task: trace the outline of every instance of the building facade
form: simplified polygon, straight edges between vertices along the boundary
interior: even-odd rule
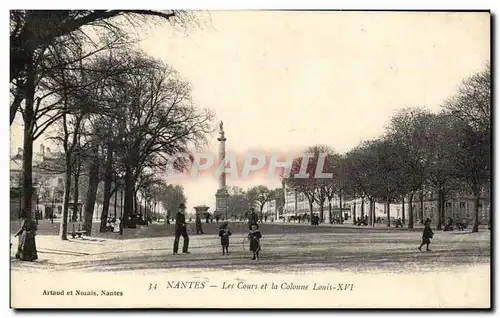
[[[41,144],[39,152],[33,153],[33,171],[32,176],[33,192],[32,215],[40,219],[44,218],[59,217],[62,211],[64,188],[64,173],[61,173],[59,161],[61,153],[51,151],[51,149]],[[22,148],[18,148],[17,153],[11,157],[10,164],[11,214],[11,220],[17,220],[20,215],[21,204],[22,172],[22,166],[23,152]]]
[[[444,204],[445,208],[445,220],[449,217],[453,219],[462,219],[472,222],[474,217],[474,199],[472,194],[462,191],[448,196]],[[310,213],[309,202],[304,194],[295,191],[285,186],[284,187],[284,199],[285,199],[283,211],[277,215],[277,219],[285,221],[295,218],[301,215]],[[414,222],[419,222],[423,214],[423,219],[430,218],[434,224],[438,221],[438,206],[436,194],[428,190],[421,201],[419,196],[415,196],[412,203],[413,209],[413,216]],[[337,195],[330,202],[332,209],[332,217],[339,217],[341,212],[343,217],[348,216],[347,220],[351,222],[354,212],[358,218],[363,214],[367,215],[369,211],[369,201],[358,198],[341,202],[343,206],[341,211],[339,206],[340,201]],[[481,197],[479,207],[479,222],[486,224],[489,219],[490,207],[491,209],[489,195],[486,190]],[[403,218],[403,209],[405,216],[405,220],[408,220],[409,203],[407,199],[405,202],[393,203],[389,205],[391,219]],[[384,202],[375,202],[375,218],[379,218],[385,221],[388,215],[387,206]],[[323,211],[324,215],[324,221],[329,223],[328,202],[325,202]],[[319,216],[321,211],[320,205],[315,202],[313,204],[313,213]]]
[[[39,151],[34,153],[33,158],[33,192],[32,215],[40,219],[59,219],[62,215],[64,200],[64,186],[65,177],[64,168],[60,162],[63,157],[62,153],[53,151],[42,144]],[[16,220],[20,218],[21,204],[22,170],[22,162],[23,152],[22,148],[18,148],[17,153],[10,159],[10,214],[11,220]],[[109,205],[108,216],[112,217],[114,216],[119,217],[123,215],[124,197],[123,191],[116,191],[111,198]],[[146,205],[142,199],[137,205],[137,212],[142,214],[151,216],[155,212],[159,212],[160,208],[158,204],[155,209]],[[101,214],[103,208],[102,195],[98,195],[94,207],[93,220],[96,221],[100,220]],[[77,203],[77,213],[76,218],[79,222],[83,221],[83,213],[85,193],[80,193],[80,198]],[[69,201],[69,220],[72,220],[74,201]],[[99,187],[102,191],[102,182]]]

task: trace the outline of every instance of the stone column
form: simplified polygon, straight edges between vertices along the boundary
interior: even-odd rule
[[[228,201],[229,195],[227,191],[226,184],[226,176],[225,172],[221,171],[218,182],[218,189],[215,195],[216,197],[216,208],[214,212],[214,216],[216,215],[223,216],[227,218]],[[225,140],[226,142],[225,134],[223,128],[223,122],[221,121],[219,128],[219,136],[217,140],[219,141],[219,154],[220,166],[224,171],[225,164],[225,154],[226,156],[225,147]]]

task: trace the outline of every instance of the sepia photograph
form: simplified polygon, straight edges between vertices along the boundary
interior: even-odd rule
[[[492,201],[491,12],[485,11],[197,10],[144,10],[10,10],[10,307],[14,309],[52,308],[267,309],[424,309],[491,309]]]

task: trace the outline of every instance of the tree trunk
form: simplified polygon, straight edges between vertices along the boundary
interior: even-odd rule
[[[141,203],[142,199],[139,199],[139,213],[142,217],[143,212],[142,207],[142,201]]]
[[[15,93],[13,102],[11,103],[10,108],[10,125],[12,125],[15,119],[17,113],[19,109],[24,98],[25,89],[24,85],[18,83],[18,86]]]
[[[309,200],[310,214],[310,221],[312,225],[313,217],[313,200]]]
[[[406,223],[405,212],[405,199],[403,195],[402,202],[402,224],[405,224]]]
[[[408,213],[408,229],[413,229],[414,222],[413,209],[413,193],[410,193],[409,195],[408,202],[409,206]]]
[[[22,211],[21,213],[23,218],[32,218],[32,205],[33,189],[32,176],[33,154],[33,132],[36,120],[34,110],[35,78],[35,72],[33,63],[29,63],[25,88],[25,106],[23,120],[24,118],[24,132],[22,166],[23,171],[22,198]]]
[[[353,210],[353,218],[352,216],[353,225],[356,221],[356,199],[354,196],[354,201],[353,205],[354,203]]]
[[[365,205],[364,202],[364,196],[362,196],[361,205],[361,218],[364,218],[365,213],[364,212]]]
[[[442,190],[438,190],[438,200],[437,198],[438,204],[438,218],[437,223],[436,230],[442,230],[443,222],[442,220],[444,215],[443,210],[443,194]]]
[[[66,164],[65,185],[63,203],[62,219],[60,225],[60,236],[61,240],[67,240],[68,225],[69,203],[70,192],[71,182],[71,157],[69,153],[66,153]]]
[[[436,230],[441,231],[443,228],[443,224],[441,220],[441,206],[443,202],[442,199],[442,194],[441,190],[438,190],[438,222],[436,226]]]
[[[124,207],[124,211],[123,215],[124,223],[127,227],[131,228],[135,228],[135,223],[132,217],[134,212],[134,184],[132,176],[132,169],[127,165],[125,175],[125,188]]]
[[[125,219],[124,212],[124,191],[122,188],[120,191],[120,218],[121,216],[123,220]]]
[[[342,197],[342,191],[339,191],[339,199],[340,215],[340,221],[343,222],[344,220],[342,206],[343,206]]]
[[[98,158],[94,158],[92,163],[89,169],[88,178],[88,188],[86,196],[85,208],[84,215],[84,230],[86,231],[86,235],[90,236],[92,229],[92,223],[94,210],[99,182],[99,162]]]
[[[320,219],[323,224],[324,221],[324,201],[319,204],[320,206]]]
[[[373,213],[372,213],[373,211],[374,203],[372,199],[369,199],[369,207],[368,220],[368,224],[371,226],[373,226]]]
[[[387,199],[386,205],[387,219],[387,227],[390,227],[391,226],[391,222],[390,205],[390,199]]]
[[[113,180],[113,165],[112,167],[113,159],[113,148],[111,144],[112,143],[108,143],[106,153],[106,157],[104,181],[103,206],[100,221],[100,232],[105,232],[106,228],[107,221],[109,213],[109,206],[112,194],[111,195],[111,191]],[[117,201],[116,203],[117,195],[117,190],[115,193],[115,204],[114,208],[115,216],[116,218],[116,209]]]
[[[376,214],[375,211],[375,202],[374,200],[372,207],[372,227],[375,227]]]
[[[488,206],[489,214],[488,226],[488,230],[491,230],[492,222],[492,211],[491,204],[492,206],[491,201],[491,196],[489,196]]]
[[[422,224],[424,223],[424,190],[422,189],[420,193],[420,201],[419,218],[419,223]]]
[[[78,208],[79,192],[79,184],[80,164],[80,155],[78,154],[76,155],[75,156],[75,172],[74,179],[73,200],[73,204],[72,208],[73,212],[72,219],[73,222],[78,222],[79,206]]]
[[[332,208],[331,199],[328,199],[328,205],[329,217],[329,221],[332,225],[333,222],[332,213]]]
[[[445,203],[447,199],[446,196],[447,193],[444,191],[443,191],[441,200],[441,214],[440,212],[441,222],[443,224],[445,224],[446,215],[445,212]]]
[[[134,214],[135,216],[138,212],[139,208],[139,204],[137,196],[137,190],[134,190],[134,197],[133,195],[134,203]]]
[[[475,196],[474,213],[475,217],[474,218],[474,223],[473,227],[472,232],[478,232],[479,220],[479,211],[480,197],[481,191],[476,191]]]
[[[118,191],[119,190],[115,191],[114,196],[114,216],[116,219],[117,215],[117,205]]]

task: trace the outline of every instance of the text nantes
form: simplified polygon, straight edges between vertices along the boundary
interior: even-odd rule
[[[166,287],[170,289],[203,289],[207,286],[206,285],[204,281],[167,281],[167,283]]]

